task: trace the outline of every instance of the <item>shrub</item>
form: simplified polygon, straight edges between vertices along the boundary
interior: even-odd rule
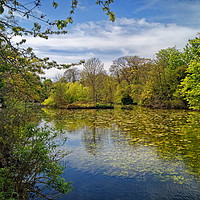
[[[63,172],[64,167],[60,163],[61,159],[68,154],[57,149],[57,143],[56,145],[55,140],[57,133],[48,127],[40,128],[33,124],[29,124],[26,128],[20,127],[18,131],[14,130],[10,133],[11,139],[6,134],[2,135],[0,142],[0,171],[1,175],[0,180],[0,199],[5,200],[10,199],[14,200],[34,198],[36,196],[40,198],[47,199],[52,199],[62,193],[68,193],[72,190],[71,184],[64,179],[60,177]],[[44,189],[49,191],[49,193],[44,193]],[[56,193],[49,194],[54,190]]]
[[[133,104],[133,100],[129,94],[125,93],[122,98],[121,101],[123,105],[129,105]]]

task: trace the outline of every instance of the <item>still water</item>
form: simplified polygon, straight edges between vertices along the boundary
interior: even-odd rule
[[[62,161],[67,165],[63,175],[67,181],[72,181],[74,189],[69,195],[62,195],[60,199],[79,200],[127,200],[131,199],[136,200],[188,200],[192,199],[196,200],[200,199],[200,112],[181,110],[163,110],[146,108],[134,106],[123,109],[119,107],[112,110],[60,110],[44,109],[45,116],[43,118],[40,125],[47,123],[57,129],[63,129],[64,133],[57,138],[58,143],[63,138],[67,137],[68,139],[64,146],[60,147],[65,151],[70,151],[68,156]]]

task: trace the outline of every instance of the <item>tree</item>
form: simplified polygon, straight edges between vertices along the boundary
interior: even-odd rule
[[[45,79],[42,83],[42,100],[43,100],[47,99],[49,95],[52,88],[53,83],[51,79]]]
[[[128,68],[129,68],[128,62],[126,58],[127,57],[121,57],[113,61],[113,64],[110,66],[109,71],[110,72],[112,77],[116,78],[116,79],[118,82],[120,84],[122,80],[126,80],[129,85],[130,85],[129,76],[129,72]]]
[[[186,75],[185,71],[186,67],[185,62],[184,62],[182,53],[178,51],[174,46],[173,48],[169,48],[160,50],[156,55],[155,64],[152,68],[149,73],[149,79],[142,95],[142,102],[147,105],[150,105],[154,107],[183,107],[185,106],[182,97],[177,93],[180,82],[185,76]]]
[[[81,101],[84,102],[88,101],[87,95],[88,93],[88,89],[81,84],[77,82],[73,83],[67,83],[61,80],[64,80],[62,79],[53,84],[52,90],[49,97],[43,102],[44,105],[56,107],[61,108],[65,108],[70,104],[74,104],[72,103]]]
[[[78,102],[87,102],[88,100],[88,96],[87,98],[88,92],[88,91],[86,87],[85,87],[81,84],[77,82],[73,83],[67,83],[66,99],[68,103],[73,104],[71,103]]]
[[[89,88],[91,97],[92,97],[92,100],[95,104],[101,100],[101,95],[99,92],[103,86],[104,76],[106,73],[104,69],[104,66],[99,59],[95,58],[90,58],[84,65],[84,66],[83,70],[81,74],[81,80],[83,84]]]
[[[36,196],[45,199],[52,199],[62,193],[68,193],[72,189],[71,184],[60,177],[63,171],[63,167],[60,163],[60,159],[67,155],[68,152],[62,153],[56,148],[57,146],[54,141],[58,133],[49,127],[38,128],[37,117],[33,116],[33,111],[17,104],[13,110],[9,109],[9,113],[7,110],[3,110],[0,114],[1,119],[0,124],[0,172],[1,176],[0,183],[0,196],[2,200],[12,199],[15,200],[32,198]],[[44,194],[43,188],[47,188],[50,192]]]
[[[184,61],[186,64],[187,65],[189,65],[191,60],[196,59],[200,57],[200,50],[199,52],[200,46],[200,33],[198,33],[198,36],[194,39],[190,39],[184,49],[183,53],[183,57]]]
[[[75,82],[80,81],[80,73],[81,73],[79,69],[75,68],[70,68],[68,69],[64,72],[64,74],[63,79],[67,81],[68,82],[74,83]]]
[[[36,101],[34,100],[40,101],[40,94],[41,86],[40,77],[37,75],[42,72],[41,68],[43,64],[37,59],[31,56],[27,56],[28,52],[24,52],[24,55],[15,49],[13,50],[11,46],[5,43],[1,39],[0,44],[1,44],[0,59],[0,91],[1,101],[5,104],[6,100],[8,101],[12,99],[17,99],[21,101]]]
[[[71,4],[71,8],[68,16],[66,20],[56,19],[52,21],[47,18],[46,15],[40,12],[34,12],[34,10],[39,9],[42,5],[42,1],[38,0],[28,3],[18,0],[13,1],[11,0],[2,0],[0,3],[0,13],[1,17],[0,24],[0,38],[1,48],[2,50],[0,56],[4,61],[6,65],[4,63],[3,70],[5,71],[13,69],[24,75],[24,69],[27,65],[27,62],[25,65],[23,58],[29,62],[29,66],[27,70],[30,70],[38,73],[42,73],[42,69],[47,68],[57,67],[59,69],[64,68],[64,69],[77,64],[81,64],[85,61],[80,61],[79,63],[67,65],[68,64],[59,64],[55,61],[49,62],[49,58],[43,58],[45,59],[38,58],[34,55],[31,48],[26,49],[20,49],[19,46],[27,41],[23,39],[14,46],[10,40],[15,36],[31,35],[37,37],[48,38],[48,35],[55,34],[65,34],[68,32],[65,29],[69,23],[73,23],[72,15],[73,15],[78,5],[78,0],[73,0]],[[102,1],[96,0],[95,3],[103,7],[102,8],[110,18],[111,22],[115,20],[115,16],[113,12],[109,8],[110,4],[114,2],[114,0]],[[29,16],[35,20],[28,20],[25,22],[33,22],[33,27],[30,28],[30,25],[24,25],[27,27],[24,27],[14,20],[16,15],[21,15],[21,17],[29,19]],[[52,6],[55,10],[58,6],[58,4],[56,1],[52,1]],[[12,56],[8,53],[7,55],[7,49],[11,50],[14,55]],[[12,68],[5,66],[12,63]],[[5,17],[7,13],[10,17]],[[58,30],[54,31],[56,27]],[[32,60],[35,62],[31,64]],[[4,85],[1,82],[0,85]]]
[[[106,104],[112,104],[110,105],[114,104],[115,101],[114,96],[116,89],[116,85],[114,80],[113,79],[113,78],[108,75],[104,75],[102,85],[101,92],[102,102]]]
[[[122,98],[121,101],[123,105],[128,105],[133,104],[133,100],[129,94],[125,93]]]
[[[184,80],[181,83],[181,93],[183,97],[184,95],[185,101],[186,99],[189,104],[189,107],[193,109],[197,109],[200,110],[200,67],[199,58],[197,58],[197,60],[195,59],[192,61],[187,70],[187,74],[188,73]]]
[[[134,103],[139,103],[141,94],[144,86],[145,86],[147,79],[147,75],[150,70],[152,65],[152,61],[149,59],[141,58],[137,56],[129,56],[127,57],[121,57],[114,61],[109,70],[111,74],[111,76],[115,78],[116,81],[117,79],[118,84],[117,88],[118,88],[115,96],[117,100],[116,102],[120,102],[123,95],[127,93],[131,96],[134,101]]]
[[[182,79],[180,91],[181,94],[185,99],[188,103],[190,108],[195,109],[200,109],[200,62],[199,64],[200,58],[200,35],[194,39],[190,40],[189,41],[189,42],[184,50],[184,55],[186,59],[186,60],[189,64],[188,65],[187,71],[186,69],[187,74],[183,80]]]

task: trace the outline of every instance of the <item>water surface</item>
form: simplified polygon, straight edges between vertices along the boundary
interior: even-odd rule
[[[183,110],[158,110],[134,106],[127,109],[123,109],[119,107],[113,110],[60,110],[44,109],[46,115],[41,122],[41,125],[46,122],[58,129],[62,129],[66,131],[56,139],[58,141],[67,136],[68,140],[62,148],[65,151],[70,151],[70,153],[63,161],[67,167],[63,175],[67,181],[72,181],[74,189],[69,195],[62,195],[60,199],[85,200],[101,199],[116,200],[124,199],[147,200],[167,199],[180,200],[200,199],[200,181],[199,177],[200,167],[200,113],[198,112]]]

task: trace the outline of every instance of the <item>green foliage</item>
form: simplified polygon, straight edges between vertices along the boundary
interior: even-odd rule
[[[180,107],[181,105],[184,107],[183,99],[179,94],[178,96],[179,85],[182,79],[184,79],[184,78],[186,74],[186,70],[185,63],[183,59],[183,54],[180,52],[174,47],[173,48],[163,49],[159,51],[156,55],[156,59],[155,63],[152,67],[147,75],[148,76],[148,80],[145,85],[143,89],[140,101],[141,104],[144,105],[155,107],[164,107],[171,108],[176,106]],[[179,106],[174,102],[180,102]]]
[[[190,108],[195,109],[196,109],[200,110],[200,65],[198,57],[197,59],[193,60],[189,66],[187,70],[187,74],[188,73],[184,80],[181,83],[181,94],[184,96],[188,103]]]
[[[81,101],[85,102],[88,101],[88,96],[87,98],[88,90],[88,89],[81,84],[77,82],[73,83],[68,83],[60,81],[59,81],[55,83],[52,91],[51,94],[48,99],[45,100],[43,104],[49,106],[60,107],[67,107],[68,104],[72,104],[72,103]]]
[[[115,98],[114,100],[114,96],[116,89],[115,80],[114,82],[113,78],[107,75],[105,76],[104,77],[104,78],[102,82],[101,95],[102,98],[101,101],[106,104],[114,104]]]
[[[71,189],[70,183],[66,183],[65,180],[60,178],[63,168],[59,161],[67,154],[60,151],[56,151],[57,146],[54,141],[57,135],[58,134],[53,133],[52,135],[53,131],[46,127],[42,128],[37,128],[34,124],[29,124],[25,129],[20,132],[21,138],[17,143],[12,143],[12,152],[10,152],[10,165],[1,168],[1,184],[0,193],[1,199],[27,199],[27,198],[35,195],[41,197],[51,197],[51,194],[43,194],[43,188],[48,188],[50,191],[54,189],[59,193],[69,193]],[[55,154],[60,159],[55,159]],[[3,145],[7,145],[5,141],[3,141]],[[40,183],[40,188],[36,187]],[[6,158],[1,158],[1,160]]]
[[[196,57],[200,57],[200,50],[199,52],[200,46],[200,33],[198,33],[198,36],[194,39],[190,39],[184,49],[183,56],[184,61],[188,64],[186,65],[189,65],[191,60],[195,59]]]
[[[109,104],[101,104],[97,103],[95,107],[98,109],[110,109],[114,108],[113,105]]]
[[[68,88],[65,94],[66,94],[66,98],[67,102],[71,104],[72,103],[77,101],[81,101],[85,102],[88,101],[87,95],[88,93],[88,89],[81,84],[77,82],[73,83],[69,83],[67,84],[67,88]]]
[[[0,179],[0,195],[1,199],[28,199],[37,196],[46,199],[53,199],[54,196],[64,192],[68,193],[71,189],[71,185],[60,178],[65,166],[61,166],[61,159],[65,157],[69,152],[64,152],[57,148],[58,144],[56,141],[58,134],[62,134],[62,132],[46,126],[38,128],[38,121],[40,117],[34,114],[40,112],[38,109],[22,103],[20,100],[15,105],[11,105],[0,112],[0,118],[2,119],[0,123],[0,170],[1,174]],[[45,192],[44,188],[48,188],[49,192],[56,191],[53,193],[49,194]],[[63,145],[66,139],[63,139]],[[28,122],[32,121],[32,123]]]
[[[42,82],[41,87],[41,92],[42,100],[43,100],[47,99],[50,93],[51,89],[53,85],[53,84],[51,80],[52,79],[46,79]]]
[[[119,84],[116,86],[116,90],[114,94],[114,102],[118,104],[122,103],[121,102],[121,100],[123,96],[125,93],[129,93],[130,89],[130,87],[126,81],[124,80],[120,83],[122,84]]]
[[[63,81],[58,81],[53,84],[53,88],[51,94],[48,99],[47,98],[44,102],[44,105],[59,107],[65,106],[67,103],[66,97],[65,92],[66,94],[67,87],[66,83],[62,82]]]
[[[110,17],[110,21],[114,22],[115,20],[115,15],[110,9],[110,4],[115,2],[113,1],[115,0],[108,0],[104,1],[100,0],[97,0],[96,3],[96,4],[104,6],[103,7],[102,9],[105,13],[106,11],[106,14]]]
[[[197,69],[194,73],[194,67],[198,68],[199,54],[199,39],[197,38],[193,40],[191,40],[182,53],[174,47],[160,50],[156,55],[156,59],[153,61],[149,59],[141,58],[135,56],[123,57],[113,61],[113,63],[110,68],[111,75],[109,76],[104,72],[102,63],[98,59],[94,58],[87,61],[84,65],[84,69],[81,75],[81,82],[87,89],[87,98],[80,98],[84,95],[79,92],[83,89],[76,87],[79,85],[68,85],[66,92],[61,95],[66,95],[64,98],[69,104],[78,101],[89,101],[91,98],[94,104],[99,103],[117,103],[119,104],[126,99],[123,95],[128,95],[133,99],[133,103],[158,108],[186,108],[188,102],[191,108],[198,109],[198,78],[198,74]],[[79,73],[74,70],[66,70],[66,80],[73,82],[75,81],[75,75]],[[45,102],[49,105],[55,104],[52,96]],[[194,82],[193,78],[196,80],[196,85]],[[194,63],[189,65],[188,62]]]
[[[190,108],[193,109],[200,109],[200,64],[199,65],[200,57],[200,40],[199,36],[192,40],[189,40],[189,43],[186,47],[184,53],[185,58],[188,63],[188,67],[186,71],[187,73],[186,77],[182,80],[180,88],[180,92],[181,94],[185,99],[188,103]]]
[[[4,11],[3,5],[1,3],[0,5],[0,13],[1,15]]]
[[[61,193],[69,193],[71,188],[70,183],[66,183],[64,179],[60,178],[63,168],[60,164],[60,160],[65,154],[56,150],[57,145],[53,141],[56,136],[52,130],[43,128],[39,129],[36,125],[30,125],[25,128],[26,123],[20,118],[26,116],[26,103],[33,101],[40,102],[47,97],[53,83],[45,81],[41,84],[39,74],[42,74],[44,69],[49,69],[55,67],[58,69],[66,69],[71,66],[84,63],[83,59],[79,63],[65,64],[59,64],[55,61],[49,61],[49,58],[39,58],[33,53],[31,48],[21,49],[20,46],[27,41],[24,39],[14,45],[12,40],[14,36],[28,36],[39,37],[47,39],[50,34],[67,34],[66,28],[68,24],[73,23],[72,17],[78,5],[78,0],[72,0],[69,16],[65,19],[59,19],[51,21],[41,12],[34,12],[41,6],[42,1],[36,0],[31,3],[27,3],[20,0],[0,0],[0,16],[1,14],[0,28],[0,102],[7,106],[8,113],[4,116],[2,110],[0,112],[1,116],[0,131],[1,129],[0,140],[0,199],[27,199],[31,198],[35,195],[40,198],[53,199]],[[54,83],[54,90],[48,100],[47,98],[47,104],[61,106],[66,103],[85,99],[87,90],[80,85],[67,85],[61,82]],[[113,0],[109,1],[96,1],[98,4],[103,6],[103,10],[110,16],[110,20],[114,21],[114,14],[109,7]],[[25,29],[23,20],[17,22],[15,18],[18,13],[27,19],[31,19],[32,27],[29,24]],[[54,0],[51,6],[55,9],[60,5]],[[50,194],[43,194],[43,189],[50,189]],[[51,198],[52,190],[58,191],[57,195]],[[53,28],[57,27],[57,31]]]

